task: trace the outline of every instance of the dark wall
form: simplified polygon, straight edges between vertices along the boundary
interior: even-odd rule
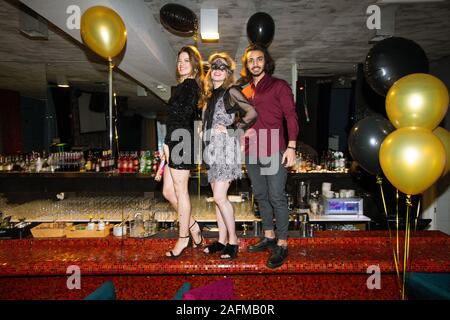
[[[328,150],[329,120],[329,112],[331,96],[331,89],[332,85],[331,81],[327,81],[318,78],[304,77],[299,77],[297,84],[297,111],[299,119],[300,131],[298,139],[314,148],[318,152],[319,156],[324,150]]]
[[[331,98],[329,116],[329,135],[335,135],[339,137],[339,151],[347,152],[347,143],[349,131],[349,127],[350,109],[352,94],[351,89],[343,88],[337,89],[332,89],[331,94]]]
[[[46,124],[46,105],[45,101],[25,97],[21,97],[22,130],[23,134],[23,150],[21,151],[28,153],[32,151],[41,152],[46,148],[45,138]]]
[[[118,126],[119,138],[119,151],[136,151],[141,149],[142,127],[142,117],[138,115],[134,115],[129,117],[119,116]]]
[[[7,90],[0,90],[0,118],[1,126],[0,139],[2,139],[2,154],[13,154],[21,152],[23,147],[22,128],[22,120],[20,106],[20,96],[18,92]]]
[[[72,121],[73,117],[72,112],[71,98],[72,90],[69,88],[62,88],[54,87],[50,89],[50,90],[55,108],[55,110],[57,121],[57,126],[58,136],[61,142],[69,145],[73,145],[73,125]]]
[[[449,56],[433,62],[430,65],[430,74],[431,74],[437,77],[442,81],[444,82],[447,87],[447,88],[450,92],[450,56]],[[450,130],[450,110],[448,110],[446,116],[442,122],[441,122],[440,126],[444,127],[448,130]]]

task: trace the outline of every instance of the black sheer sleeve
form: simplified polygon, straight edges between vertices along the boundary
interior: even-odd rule
[[[240,120],[236,123],[236,128],[245,130],[254,124],[257,118],[257,113],[253,106],[250,104],[239,88],[234,86],[229,89],[226,94],[225,99],[225,106],[228,113],[233,113],[238,112],[240,116]]]

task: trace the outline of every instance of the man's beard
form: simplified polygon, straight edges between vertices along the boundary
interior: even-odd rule
[[[251,73],[253,77],[257,77],[261,75],[264,71],[264,68],[261,68],[258,73],[253,73],[255,72],[251,69],[250,68],[250,73]]]

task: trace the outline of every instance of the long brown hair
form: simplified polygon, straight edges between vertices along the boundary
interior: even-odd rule
[[[249,52],[254,51],[259,51],[263,52],[264,56],[265,63],[264,70],[266,74],[272,75],[275,69],[275,63],[271,56],[266,47],[260,45],[254,44],[252,44],[247,47],[242,58],[242,65],[241,76],[247,83],[251,80],[252,76],[252,75],[248,69],[247,64],[248,59],[247,57]]]
[[[177,55],[177,59],[179,58],[180,54],[184,52],[188,54],[190,62],[192,66],[192,71],[190,75],[188,76],[193,76],[197,83],[200,89],[202,87],[204,71],[203,62],[202,56],[201,55],[197,48],[193,46],[185,46],[180,49],[180,50]],[[176,78],[178,82],[182,82],[181,81],[182,78],[178,71],[178,68],[176,68]]]
[[[227,76],[222,85],[223,89],[227,89],[235,84],[236,80],[233,73],[236,68],[236,64],[229,54],[225,52],[220,52],[218,53],[214,53],[210,56],[208,60],[209,66],[213,65],[213,62],[219,59],[224,60],[229,67],[227,74]],[[209,69],[204,79],[203,84],[203,92],[200,104],[204,109],[206,109],[209,98],[211,98],[213,90],[213,83],[211,77],[211,73],[212,71],[210,67]]]

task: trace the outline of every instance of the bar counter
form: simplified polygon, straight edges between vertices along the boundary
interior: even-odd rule
[[[264,265],[269,252],[247,253],[245,247],[255,242],[257,238],[244,236],[240,240],[240,253],[236,260],[222,260],[217,256],[206,255],[199,249],[189,248],[177,259],[166,258],[163,254],[175,244],[175,234],[164,233],[158,238],[139,239],[110,237],[102,239],[33,239],[0,241],[0,299],[82,299],[105,281],[110,280],[115,284],[118,299],[171,299],[184,282],[189,281],[195,288],[225,277],[232,279],[236,297],[243,300],[264,299],[401,299],[391,245],[395,244],[395,231],[391,240],[387,231],[322,231],[315,234],[314,238],[297,238],[292,233],[289,242],[289,258],[283,266],[277,269],[269,269]],[[411,235],[409,272],[450,272],[450,236],[437,231],[417,231]],[[73,264],[81,268],[81,290],[67,290],[67,268]],[[369,276],[368,266],[378,265],[381,272],[381,289],[368,289],[366,284]],[[398,240],[402,249],[404,241],[403,232]],[[212,240],[214,233],[205,234],[208,242]]]

